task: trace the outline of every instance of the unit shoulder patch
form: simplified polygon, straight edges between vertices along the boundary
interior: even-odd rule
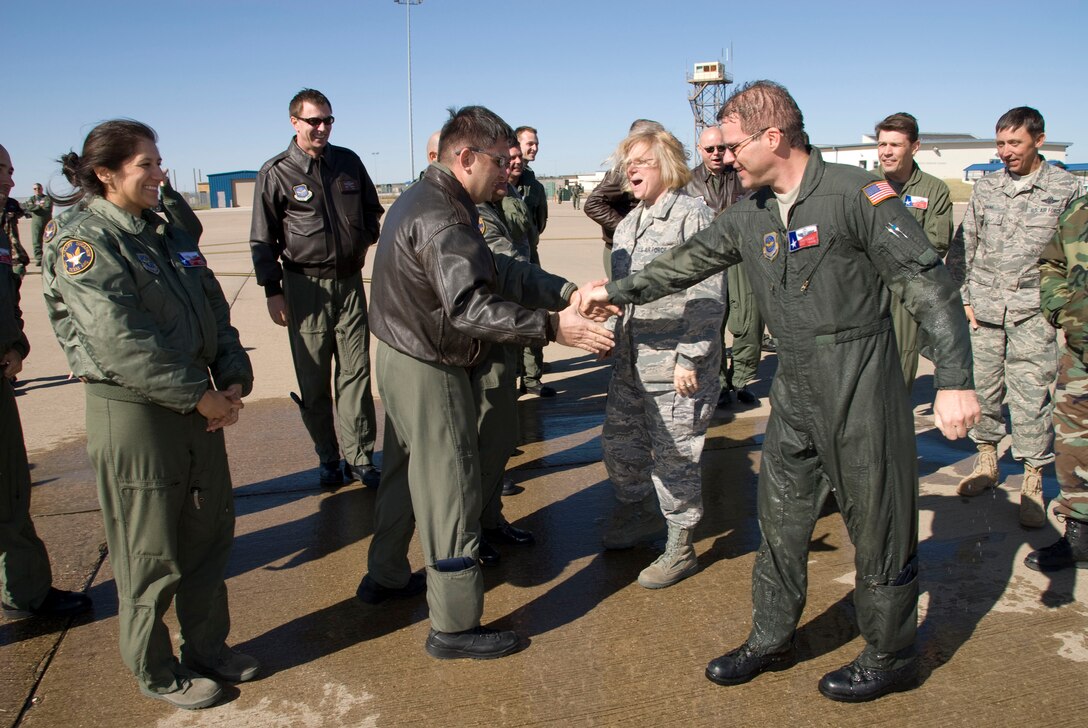
[[[70,276],[74,276],[84,273],[93,266],[95,259],[95,253],[93,247],[86,241],[73,239],[66,242],[61,251],[61,255],[66,273]]]

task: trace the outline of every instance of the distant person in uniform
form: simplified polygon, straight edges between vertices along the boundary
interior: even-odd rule
[[[52,218],[53,202],[49,196],[44,194],[43,188],[40,183],[34,183],[32,196],[25,201],[24,206],[31,220],[31,239],[35,265],[40,266],[42,258],[42,240],[44,231],[47,224]]]
[[[1042,491],[1043,468],[1054,460],[1051,393],[1057,371],[1056,329],[1041,312],[1039,257],[1057,228],[1059,216],[1078,195],[1079,182],[1072,174],[1046,163],[1038,151],[1045,141],[1044,119],[1037,109],[1019,106],[1002,115],[996,125],[997,152],[1005,167],[976,181],[964,218],[950,246],[947,264],[961,284],[961,296],[971,328],[975,380],[983,417],[969,434],[979,450],[972,472],[958,483],[957,493],[974,497],[998,485],[998,444],[1007,433],[1001,407],[1007,402],[1011,416],[1012,457],[1025,465],[1020,491],[1019,519],[1022,526],[1038,529],[1047,523]]]
[[[20,372],[30,349],[29,342],[24,333],[15,277],[11,274],[12,258],[10,243],[5,233],[0,230],[0,433],[0,501],[6,506],[0,509],[0,609],[7,619],[66,617],[86,611],[92,607],[90,598],[84,594],[54,588],[49,558],[44,544],[37,534],[30,514],[31,480],[19,414],[12,381]],[[13,166],[8,151],[0,144],[0,204],[6,202],[13,185]]]
[[[219,682],[244,682],[258,676],[260,662],[227,646],[230,622],[225,576],[236,525],[233,495],[223,429],[235,423],[254,379],[250,361],[230,320],[230,305],[187,228],[155,214],[163,174],[154,131],[138,121],[116,120],[99,124],[88,135],[81,154],[67,153],[59,161],[74,194],[56,199],[62,205],[76,205],[47,236],[43,262],[43,290],[50,319],[73,375],[85,382],[88,456],[94,466],[110,558],[118,592],[120,649],[143,694],[186,710],[214,705],[223,694]],[[173,603],[180,630],[180,661],[175,657],[164,615]]]
[[[918,123],[914,116],[901,112],[889,116],[876,125],[877,149],[880,166],[878,173],[885,178],[926,233],[927,237],[940,256],[944,257],[947,253],[953,232],[953,210],[948,187],[944,182],[922,171],[914,159],[920,147]],[[917,372],[919,352],[918,325],[898,296],[893,296],[892,317],[904,376],[908,389],[912,388]]]
[[[380,472],[372,459],[376,436],[376,418],[370,380],[369,331],[366,300],[361,273],[368,247],[377,240],[382,207],[368,172],[355,151],[329,144],[334,119],[330,102],[320,91],[304,88],[289,103],[290,121],[296,133],[286,150],[266,162],[257,176],[251,231],[251,248],[257,282],[265,289],[269,314],[275,324],[287,327],[300,395],[299,407],[320,462],[319,478],[322,486],[335,487],[356,478],[372,488],[380,484]],[[337,420],[346,462],[342,465]],[[335,389],[329,381],[335,375]]]

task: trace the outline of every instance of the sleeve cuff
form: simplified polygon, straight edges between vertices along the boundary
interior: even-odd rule
[[[264,285],[266,298],[270,298],[274,296],[281,295],[284,293],[281,281],[273,281]]]

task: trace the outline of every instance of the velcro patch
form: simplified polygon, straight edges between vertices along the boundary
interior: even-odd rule
[[[207,267],[206,259],[197,251],[183,251],[178,253],[178,258],[182,266],[187,268],[196,267]]]
[[[0,248],[0,265],[5,265],[12,266],[12,257],[10,248]]]
[[[54,219],[50,219],[45,225],[42,239],[44,243],[48,243],[55,237],[57,230],[57,225]]]
[[[873,206],[875,206],[888,199],[897,197],[896,193],[890,184],[885,179],[868,184],[862,188],[862,191]]]
[[[919,196],[906,195],[903,200],[904,204],[907,208],[920,209],[928,209],[928,198]]]
[[[66,242],[61,251],[61,256],[64,263],[65,271],[69,276],[75,276],[83,273],[93,266],[95,258],[94,250],[88,242],[74,239]]]

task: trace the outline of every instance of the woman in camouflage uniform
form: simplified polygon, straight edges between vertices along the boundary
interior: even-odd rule
[[[646,588],[663,588],[680,581],[699,570],[692,544],[692,533],[702,514],[700,461],[706,430],[720,390],[717,376],[721,353],[719,334],[725,309],[725,274],[715,274],[696,286],[646,305],[628,306],[614,321],[616,339],[615,356],[602,435],[604,461],[618,501],[603,542],[607,549],[627,548],[660,533],[662,513],[669,529],[665,553],[639,574],[638,582]],[[640,201],[615,230],[611,262],[613,280],[630,275],[710,223],[714,215],[709,207],[681,190],[691,180],[684,148],[676,138],[665,130],[634,132],[621,142],[616,157],[626,169],[625,187]]]

